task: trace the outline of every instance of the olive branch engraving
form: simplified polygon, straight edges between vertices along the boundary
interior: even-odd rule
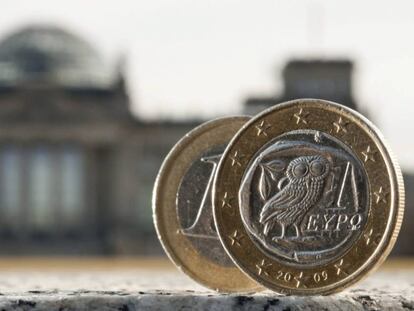
[[[278,173],[282,172],[286,168],[286,163],[281,160],[273,160],[266,163],[260,164],[261,171],[259,181],[259,189],[260,196],[263,201],[267,201],[271,194],[272,188],[272,184],[277,183],[279,184],[281,180],[278,180]]]

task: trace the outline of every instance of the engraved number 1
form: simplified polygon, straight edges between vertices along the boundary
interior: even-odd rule
[[[222,154],[205,157],[200,160],[203,162],[212,164],[212,168],[207,185],[203,194],[202,200],[200,204],[196,218],[193,224],[188,228],[181,230],[181,233],[185,235],[190,236],[202,238],[207,238],[218,239],[218,235],[214,229],[212,207],[212,185],[217,166]]]

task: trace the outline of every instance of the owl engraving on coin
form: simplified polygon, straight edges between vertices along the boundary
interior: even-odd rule
[[[311,130],[295,130],[275,138],[261,148],[248,166],[243,178],[239,192],[240,211],[243,223],[255,243],[272,257],[279,258],[291,264],[319,265],[337,258],[343,254],[360,235],[367,221],[369,208],[368,185],[366,174],[362,164],[347,146],[329,134]]]
[[[277,224],[281,226],[281,234],[278,238],[283,239],[285,234],[285,227],[293,225],[296,231],[296,236],[298,239],[301,235],[299,225],[308,211],[317,201],[321,195],[325,181],[330,169],[330,163],[323,157],[318,155],[316,156],[303,156],[296,158],[290,162],[287,168],[286,173],[288,184],[268,200],[265,204],[260,214],[260,221],[264,226],[264,234],[267,235],[271,227]]]

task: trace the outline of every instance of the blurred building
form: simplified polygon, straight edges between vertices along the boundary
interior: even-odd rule
[[[282,78],[284,85],[284,90],[282,94],[269,97],[252,97],[247,100],[245,104],[245,112],[248,114],[254,114],[264,109],[279,103],[299,98],[317,98],[329,100],[343,104],[355,110],[358,109],[352,95],[352,77],[353,65],[351,61],[347,60],[317,60],[293,60],[287,63],[282,72]]]
[[[59,28],[37,26],[21,29],[0,42],[0,254],[44,254],[53,255],[64,254],[89,255],[112,254],[152,254],[162,252],[152,225],[151,194],[156,175],[163,159],[175,142],[202,120],[179,121],[146,121],[132,114],[122,67],[110,65],[84,40]],[[324,98],[342,103],[354,109],[358,108],[352,96],[352,63],[346,60],[308,61],[297,60],[289,62],[283,70],[284,93],[273,97],[256,97],[248,99],[244,106],[247,113],[254,114],[279,102],[302,97]],[[399,253],[414,252],[409,239],[411,226],[405,225],[397,247]],[[414,178],[408,175],[409,187],[414,184]]]
[[[50,27],[29,27],[16,32],[0,42],[0,254],[71,254],[150,253],[160,249],[156,240],[151,219],[151,193],[156,174],[163,158],[170,148],[182,135],[195,126],[196,121],[182,122],[146,122],[133,116],[122,70],[105,63],[100,56],[87,42],[61,29]]]

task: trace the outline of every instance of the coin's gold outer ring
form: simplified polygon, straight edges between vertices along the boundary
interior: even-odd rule
[[[311,295],[318,294],[329,294],[340,291],[358,281],[374,270],[384,261],[394,245],[402,223],[404,207],[404,187],[401,171],[397,162],[379,130],[368,120],[360,114],[346,107],[329,101],[314,99],[301,99],[283,103],[266,110],[253,118],[241,128],[228,145],[218,166],[213,188],[214,218],[219,236],[226,250],[238,267],[254,280],[268,288],[283,294]],[[368,177],[369,191],[369,207],[368,220],[359,238],[339,259],[320,266],[292,266],[262,252],[249,237],[240,215],[238,193],[243,175],[256,152],[265,144],[275,137],[287,132],[299,129],[310,129],[330,134],[348,145],[363,164]],[[227,238],[236,231],[241,236],[245,236],[241,245],[231,245]],[[238,167],[231,165],[230,156],[236,152],[243,157]],[[379,201],[376,196],[381,186],[385,199]],[[334,122],[347,126],[344,131],[334,126]],[[233,200],[231,205],[222,203]]]
[[[233,136],[250,118],[246,116],[235,116],[217,119],[205,123],[197,127],[184,136],[173,148],[167,156],[162,165],[156,180],[153,192],[153,218],[158,237],[166,253],[173,263],[183,272],[197,282],[208,288],[222,292],[253,292],[264,289],[244,274],[235,266],[225,267],[213,262],[200,254],[187,237],[180,233],[181,227],[178,220],[176,205],[176,198],[181,180],[193,162],[199,160],[201,154],[212,147],[227,144]]]

